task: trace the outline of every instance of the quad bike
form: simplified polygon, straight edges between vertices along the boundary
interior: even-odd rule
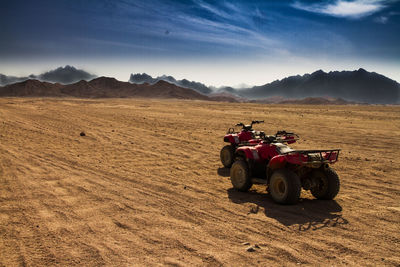
[[[274,136],[263,136],[261,141],[256,145],[248,146],[241,146],[237,148],[234,154],[235,160],[230,170],[230,176],[233,187],[238,190],[243,191],[248,191],[253,184],[266,184],[273,200],[278,203],[285,204],[294,204],[298,202],[300,195],[301,189],[310,190],[312,195],[318,199],[326,199],[331,200],[338,194],[340,185],[339,177],[329,165],[335,163],[338,159],[340,149],[326,150],[295,150],[286,145],[298,139],[294,133],[279,132]]]
[[[245,145],[256,145],[263,140],[263,137],[265,137],[265,133],[262,131],[256,131],[251,127],[255,124],[264,123],[264,121],[259,121],[255,120],[248,125],[241,123],[236,124],[236,126],[241,126],[242,128],[240,132],[236,132],[234,128],[229,128],[227,133],[224,137],[224,142],[231,143],[223,147],[220,152],[220,157],[221,161],[225,168],[230,168],[234,161],[234,154],[237,147]],[[288,144],[294,143],[298,139],[298,135],[289,132],[283,131],[278,131],[275,135],[277,140],[287,141]]]
[[[252,125],[262,123],[265,121],[260,121],[254,120],[248,125],[241,123],[235,125],[243,128],[239,131],[241,132],[236,132],[234,128],[229,128],[227,133],[224,137],[224,142],[231,143],[223,147],[220,152],[220,158],[222,163],[226,168],[230,168],[234,161],[234,153],[236,149],[239,145],[253,145],[258,144],[261,140],[261,135],[265,134],[261,131],[255,131]]]

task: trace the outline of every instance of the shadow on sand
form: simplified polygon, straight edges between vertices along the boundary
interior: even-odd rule
[[[327,227],[334,227],[338,225],[348,224],[348,221],[339,213],[342,211],[342,207],[334,200],[322,200],[300,199],[299,203],[295,205],[282,205],[274,203],[269,194],[265,193],[261,193],[251,189],[249,192],[240,192],[232,188],[227,190],[229,199],[234,203],[252,203],[260,207],[264,208],[266,216],[275,219],[286,226],[298,225],[298,230],[301,231],[316,230]]]
[[[230,169],[228,168],[227,168],[222,167],[218,168],[217,172],[219,176],[226,177],[230,177]]]

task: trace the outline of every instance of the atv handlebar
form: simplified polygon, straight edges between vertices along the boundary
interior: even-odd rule
[[[280,131],[276,131],[278,132],[274,135],[277,136],[294,136],[299,137],[298,135],[293,132],[287,132],[284,130]]]
[[[269,143],[274,143],[278,142],[283,143],[289,143],[287,144],[295,143],[300,138],[299,135],[296,134],[291,132],[281,131],[276,131],[278,132],[274,135],[260,135],[260,137]]]
[[[251,126],[254,124],[264,123],[264,120],[259,120],[261,121],[257,120],[253,120],[250,125]],[[238,123],[234,126],[240,126],[245,127],[247,126],[243,123],[241,122],[239,123]]]

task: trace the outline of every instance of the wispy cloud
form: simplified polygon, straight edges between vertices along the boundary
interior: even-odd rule
[[[78,42],[76,43],[80,45],[84,44],[88,45],[89,44],[92,46],[99,46],[123,48],[136,49],[146,50],[153,51],[165,51],[167,50],[159,47],[154,47],[142,45],[134,44],[132,42],[114,41],[103,39],[99,39],[83,37],[79,37],[73,38],[69,37],[69,39],[73,39],[71,40]]]
[[[253,29],[236,25],[226,22],[220,22],[192,16],[181,15],[176,18],[186,24],[194,25],[189,29],[187,28],[180,33],[177,33],[178,36],[184,34],[186,38],[194,39],[198,41],[213,42],[223,44],[239,45],[257,47],[261,48],[263,47],[267,48],[275,45],[278,46],[278,41],[271,38],[269,38]]]
[[[205,2],[200,0],[196,0],[195,3],[200,7],[208,11],[217,16],[228,19],[231,18],[231,15],[228,13],[220,9]]]
[[[374,22],[381,24],[387,24],[390,18],[390,17],[395,16],[396,16],[400,15],[400,13],[396,12],[390,12],[385,14],[374,18]]]
[[[254,11],[249,11],[248,6],[244,6],[239,3],[231,3],[223,1],[217,4],[212,5],[205,2],[201,0],[195,0],[196,6],[208,12],[213,15],[215,20],[220,21],[234,25],[240,25],[245,28],[253,28],[251,15],[253,15]]]
[[[386,24],[387,23],[389,18],[387,17],[389,16],[379,16],[375,18],[374,17],[374,22],[382,24]]]
[[[308,4],[297,1],[291,7],[315,13],[318,13],[331,16],[338,17],[357,19],[365,17],[375,13],[383,9],[389,1],[387,0],[337,0],[328,2],[313,4]]]
[[[183,14],[176,17],[187,25],[191,25],[196,32],[200,30],[203,34],[202,39],[218,43],[254,47],[264,49],[274,49],[283,45],[277,40],[268,36],[254,25],[253,17],[258,15],[262,17],[260,10],[257,8],[250,9],[247,7],[243,6],[239,3],[221,2],[217,5],[212,5],[200,0],[195,0],[197,7],[206,11],[213,15],[214,19],[207,19],[203,17],[192,14],[191,15]],[[194,33],[193,37],[198,35]],[[186,35],[191,37],[191,34]]]
[[[124,1],[120,2],[120,7],[121,13],[114,19],[119,21],[122,26],[114,31],[125,31],[129,37],[132,31],[135,35],[139,34],[146,37],[132,41],[141,40],[145,43],[146,38],[158,38],[161,42],[155,42],[150,45],[166,49],[170,48],[176,50],[174,44],[192,42],[197,44],[194,46],[187,46],[185,49],[191,50],[195,48],[208,47],[213,50],[220,48],[223,50],[245,48],[254,48],[259,49],[265,52],[272,52],[278,48],[282,50],[282,46],[279,41],[269,36],[257,28],[253,21],[256,12],[255,8],[250,8],[239,3],[235,3],[221,2],[217,4],[213,4],[200,0],[194,0],[195,5],[187,6],[172,7],[160,1],[156,0],[157,5],[146,5],[146,3],[132,3],[128,1]],[[122,47],[129,46],[129,42],[128,44],[118,42],[115,46]],[[103,40],[104,45],[113,44]],[[168,38],[164,33],[168,31]],[[242,49],[243,52],[248,50]],[[153,6],[157,6],[156,10]]]

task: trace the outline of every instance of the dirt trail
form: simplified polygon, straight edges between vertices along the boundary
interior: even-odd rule
[[[0,105],[0,265],[10,266],[81,265],[143,266],[160,265],[185,266],[189,265],[232,266],[258,265],[262,266],[321,265],[400,265],[400,117],[400,107],[366,106],[298,106],[219,103],[196,101],[112,99],[100,100],[2,98]],[[283,129],[296,131],[302,139],[294,148],[343,148],[336,168],[342,183],[341,191],[335,201],[317,201],[303,190],[301,202],[293,207],[274,204],[263,186],[254,186],[248,194],[233,190],[229,178],[229,170],[223,168],[219,161],[219,150],[223,145],[222,138],[227,128],[239,121],[248,121],[252,119],[266,120],[266,124],[258,126],[269,134]],[[254,252],[247,252],[245,242],[261,246]],[[83,138],[79,135],[82,130],[87,134]]]

